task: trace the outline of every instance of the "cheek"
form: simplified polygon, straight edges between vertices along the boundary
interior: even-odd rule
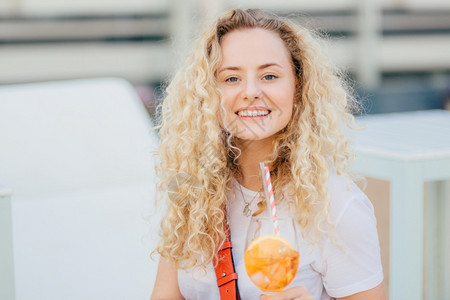
[[[234,104],[235,100],[235,96],[232,89],[223,89],[222,92],[222,102],[224,107],[230,110],[231,110]]]
[[[284,123],[284,127],[285,125],[286,127],[292,118],[293,114],[293,108],[292,106],[289,108],[286,107],[286,111],[287,112],[283,113],[282,122]]]
[[[230,123],[233,117],[233,110],[232,103],[229,98],[225,97],[225,93],[222,93],[223,97],[221,101],[221,104],[217,113],[217,117],[219,121],[219,123],[222,129],[223,129],[227,126],[226,125]]]
[[[285,110],[292,111],[294,103],[295,95],[296,94],[292,91],[293,92],[288,92],[291,88],[286,86],[283,91],[282,89],[277,93],[272,95],[273,98],[282,109]]]
[[[290,95],[285,95],[285,100],[282,104],[281,102],[280,104],[282,111],[282,115],[281,117],[284,123],[286,123],[285,126],[290,121],[293,115],[294,111],[294,94]]]

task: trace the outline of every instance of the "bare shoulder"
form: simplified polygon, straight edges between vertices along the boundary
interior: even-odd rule
[[[177,275],[177,269],[171,265],[168,261],[163,258],[161,258],[159,262],[155,283],[152,294],[150,300],[184,300],[184,299],[179,289]]]

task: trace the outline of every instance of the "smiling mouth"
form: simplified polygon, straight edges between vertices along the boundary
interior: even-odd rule
[[[236,112],[236,114],[241,117],[262,117],[267,116],[272,112],[269,110],[243,110]]]

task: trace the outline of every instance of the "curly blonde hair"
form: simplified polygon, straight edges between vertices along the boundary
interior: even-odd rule
[[[278,34],[291,55],[297,79],[297,92],[292,117],[287,127],[277,134],[270,161],[274,190],[278,200],[283,198],[281,188],[289,187],[285,191],[292,200],[297,221],[306,232],[315,232],[323,230],[323,224],[329,224],[329,199],[326,182],[330,168],[335,168],[338,173],[345,173],[353,155],[341,127],[345,121],[349,125],[353,120],[352,110],[355,102],[337,70],[321,54],[320,40],[309,30],[301,27],[291,21],[252,9],[246,10],[234,9],[226,12],[200,37],[195,47],[169,85],[160,113],[160,134],[159,160],[156,170],[160,180],[158,187],[160,196],[167,204],[167,212],[161,223],[161,239],[156,251],[179,268],[189,268],[196,265],[204,267],[210,263],[226,237],[223,226],[225,216],[226,196],[230,191],[232,177],[240,177],[238,159],[240,151],[235,145],[232,133],[221,125],[219,115],[223,108],[215,74],[221,63],[221,40],[228,33],[235,30],[250,28],[261,28]]]

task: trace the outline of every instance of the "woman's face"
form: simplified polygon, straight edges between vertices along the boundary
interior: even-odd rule
[[[276,33],[258,28],[236,30],[226,34],[222,39],[221,46],[223,61],[217,72],[217,78],[223,97],[226,114],[221,121],[227,126],[236,137],[243,140],[252,141],[267,139],[273,139],[274,135],[286,127],[292,116],[296,82],[291,57],[286,47],[281,39]]]

